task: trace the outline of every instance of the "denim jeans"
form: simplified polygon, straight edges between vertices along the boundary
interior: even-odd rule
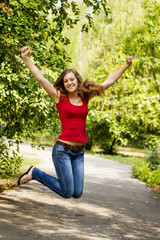
[[[54,165],[56,170],[57,178],[54,177],[49,175],[37,168],[34,168],[32,174],[32,179],[34,179],[40,182],[64,198],[71,198],[69,197],[79,198],[82,194],[83,190],[84,174],[84,149],[83,149],[78,152],[74,152],[70,150],[66,150],[65,151],[64,146],[59,145],[56,143],[53,148],[52,153],[52,157]]]

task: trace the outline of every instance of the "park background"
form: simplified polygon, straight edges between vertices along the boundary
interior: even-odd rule
[[[1,47],[0,52],[1,69],[0,74],[0,122],[1,126],[0,130],[1,138],[0,147],[1,161],[0,170],[1,180],[15,178],[19,172],[20,167],[24,161],[18,152],[18,144],[23,141],[28,141],[36,144],[49,143],[54,144],[61,130],[60,122],[54,102],[38,84],[24,64],[20,54],[21,47],[28,45],[32,47],[31,57],[49,81],[53,83],[64,68],[73,67],[82,75],[83,79],[89,78],[98,83],[102,83],[106,77],[124,65],[126,57],[130,55],[135,56],[131,66],[116,84],[108,89],[104,97],[97,97],[90,101],[87,122],[88,142],[85,147],[88,151],[116,158],[120,148],[124,146],[137,152],[142,151],[148,155],[142,158],[138,157],[132,171],[133,175],[156,189],[160,187],[160,159],[158,150],[160,145],[160,46],[160,4],[158,0],[138,0],[120,1],[116,0],[72,1],[41,0],[33,1],[21,0],[5,1],[0,4]],[[17,150],[10,151],[12,144],[17,144]],[[130,158],[125,158],[127,163],[130,163]]]

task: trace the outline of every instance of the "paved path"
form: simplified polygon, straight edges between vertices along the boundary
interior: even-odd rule
[[[129,166],[101,158],[97,158],[85,155],[85,176],[84,195],[79,199],[63,199],[39,183],[33,181],[22,187],[18,188],[16,187],[11,190],[4,192],[0,195],[0,240],[59,240],[63,239],[72,240],[116,240],[120,239],[125,240],[160,240],[160,201],[154,197],[152,190],[137,180],[131,178],[130,170]],[[51,158],[51,148],[48,148],[44,151],[39,151],[35,149],[31,149],[28,145],[21,145],[21,152],[29,157],[41,158],[42,162],[40,167],[50,174],[54,174],[54,170]]]

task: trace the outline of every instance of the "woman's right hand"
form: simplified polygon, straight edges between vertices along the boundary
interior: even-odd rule
[[[30,47],[28,46],[24,46],[26,47],[22,47],[21,50],[21,56],[23,59],[29,55],[30,51]]]

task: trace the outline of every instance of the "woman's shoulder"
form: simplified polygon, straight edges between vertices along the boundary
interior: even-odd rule
[[[65,100],[66,102],[67,96],[63,94],[63,93],[59,91],[59,101],[55,104],[63,103]]]

